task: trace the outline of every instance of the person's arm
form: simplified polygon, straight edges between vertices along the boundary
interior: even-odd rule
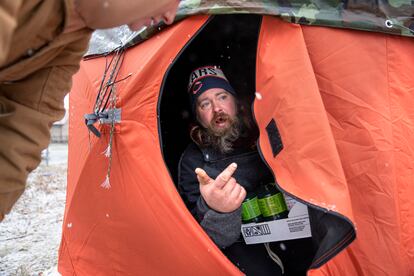
[[[132,1],[124,0],[73,0],[75,9],[88,27],[94,29],[101,29],[114,27],[126,24],[128,24],[132,30],[136,30],[144,25],[148,25],[152,18],[157,21],[163,20],[166,24],[170,24],[173,22],[179,2],[179,0],[158,0],[154,1],[146,0],[136,0]]]
[[[179,162],[178,175],[178,188],[179,192],[187,207],[195,218],[199,222],[203,220],[204,216],[210,209],[202,198],[200,194],[199,186],[198,181],[196,175],[194,171],[197,167],[203,167],[203,161],[201,154],[195,145],[191,144],[186,150],[183,154]]]
[[[183,155],[180,161],[179,168],[179,183],[178,185],[179,191],[184,201],[192,214],[200,224],[204,230],[217,245],[222,248],[228,247],[236,241],[240,236],[241,220],[241,209],[240,207],[231,212],[224,213],[215,211],[209,207],[203,198],[200,193],[199,184],[194,170],[198,167],[202,167],[203,162],[201,154],[195,148],[190,146]]]
[[[17,14],[22,4],[22,1],[8,0],[0,2],[0,27],[1,25],[0,32],[0,68],[4,66],[3,62],[5,62],[8,55],[13,37],[13,34],[18,25],[18,21]]]

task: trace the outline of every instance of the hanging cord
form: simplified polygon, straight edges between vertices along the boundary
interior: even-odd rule
[[[101,134],[97,128],[94,125],[98,120],[103,119],[110,119],[108,112],[106,112],[108,105],[113,93],[115,93],[114,87],[117,82],[122,81],[131,76],[130,74],[124,78],[117,80],[116,79],[119,73],[120,68],[124,59],[125,47],[117,47],[113,52],[106,54],[106,60],[105,67],[101,83],[98,91],[93,110],[93,113],[87,114],[84,115],[85,121],[86,126],[88,127],[89,131],[99,138]],[[108,63],[108,55],[112,55],[112,57]]]
[[[98,98],[95,105],[94,109],[95,113],[99,113],[104,111],[107,107],[109,101],[112,97],[112,95],[114,92],[114,87],[116,83],[125,79],[130,76],[128,75],[127,77],[120,80],[116,80],[117,77],[121,66],[123,62],[124,58],[124,49],[122,48],[118,48],[120,49],[117,49],[114,56],[109,65],[109,67],[112,63],[114,59],[115,60],[115,64],[113,66],[113,70],[112,68],[111,73],[106,83],[104,90],[102,89],[104,78],[102,81],[100,91],[104,91],[100,97],[100,94],[102,93],[98,93]],[[106,72],[104,72],[104,77],[106,76]]]
[[[110,180],[110,176],[112,164],[113,142],[115,126],[115,112],[117,96],[116,93],[116,79],[117,77],[124,58],[123,51],[118,53],[118,50],[114,58],[115,60],[114,67],[110,75],[106,84],[106,89],[102,97],[99,97],[94,109],[96,114],[101,114],[104,110],[109,109],[107,114],[110,119],[111,126],[110,130],[108,146],[104,153],[108,159],[108,167],[105,180],[101,185],[102,188],[108,189],[111,187]],[[109,87],[109,93],[107,92]],[[112,63],[112,59],[110,63]]]
[[[116,115],[117,110],[116,107],[117,96],[116,89],[116,84],[121,81],[122,81],[131,76],[131,74],[123,78],[117,80],[118,75],[125,56],[125,47],[118,47],[112,52],[106,55],[105,66],[102,78],[93,109],[93,113],[84,115],[85,119],[85,124],[87,125],[89,132],[89,149],[91,149],[91,142],[90,133],[92,133],[99,138],[102,135],[94,125],[98,120],[102,123],[110,124],[110,129],[108,147],[103,153],[108,159],[108,168],[106,174],[105,180],[101,185],[102,188],[109,189],[111,186],[110,181],[110,177],[112,165],[112,159],[114,135],[115,131]],[[113,55],[109,61],[108,59],[109,55]]]
[[[112,113],[112,117],[110,133],[108,146],[104,153],[107,158],[109,158],[109,160],[107,172],[105,180],[101,185],[102,188],[108,189],[111,187],[110,182],[110,176],[112,164],[112,147],[114,134],[115,126],[115,114],[114,116],[116,102],[116,98],[115,85],[114,86],[113,85],[114,93],[112,93],[110,105],[110,109]]]
[[[277,254],[273,252],[270,248],[269,243],[264,243],[264,245],[269,256],[281,269],[283,275],[284,273],[284,268],[283,264],[281,260],[277,255]]]

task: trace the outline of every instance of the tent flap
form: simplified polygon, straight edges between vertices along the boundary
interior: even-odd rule
[[[93,136],[89,141],[87,129],[83,120],[83,115],[91,112],[105,67],[105,57],[82,62],[80,71],[75,77],[70,99],[71,105],[68,174],[68,191],[59,260],[59,271],[65,275],[195,275],[203,271],[204,275],[241,275],[240,271],[228,260],[202,230],[182,201],[170,177],[161,153],[158,129],[157,104],[163,77],[179,52],[207,20],[206,16],[197,16],[173,26],[160,33],[157,37],[127,51],[119,75],[119,80],[130,74],[132,75],[117,85],[117,108],[122,108],[122,120],[113,138],[110,176],[109,181],[110,187],[105,188],[101,185],[105,180],[108,170],[109,160],[104,154],[108,146],[109,132],[103,132],[100,140]]]

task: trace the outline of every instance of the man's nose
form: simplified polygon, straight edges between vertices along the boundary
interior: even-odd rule
[[[167,11],[167,12],[163,14],[163,20],[165,24],[169,25],[173,23],[174,21],[175,16],[176,12],[171,10],[172,11]]]
[[[179,1],[177,1],[176,5],[172,8],[165,12],[162,17],[165,24],[169,25],[173,23],[175,18]]]
[[[213,102],[213,108],[214,112],[218,113],[218,112],[222,111],[222,107],[221,104],[220,104],[217,102]]]

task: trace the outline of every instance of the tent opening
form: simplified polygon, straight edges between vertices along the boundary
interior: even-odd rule
[[[257,15],[217,15],[210,18],[207,22],[184,48],[173,63],[164,79],[159,105],[159,122],[164,159],[174,182],[177,183],[178,163],[182,153],[190,142],[189,131],[194,120],[187,92],[187,87],[191,71],[205,65],[216,65],[220,67],[239,96],[244,101],[250,106],[254,98],[255,86],[255,68],[258,36],[260,28],[261,16]]]
[[[256,78],[256,62],[259,33],[261,28],[262,16],[258,15],[219,15],[210,17],[209,19],[182,49],[167,71],[162,85],[158,107],[160,140],[165,163],[175,184],[177,184],[179,159],[190,142],[189,132],[194,120],[190,105],[187,89],[190,73],[196,68],[207,65],[215,65],[220,67],[237,93],[239,99],[251,106],[255,96]],[[306,248],[306,252],[301,249],[302,255],[284,258],[289,260],[294,266],[301,265],[304,272],[309,268],[317,268],[333,257],[349,244],[355,237],[355,232],[351,223],[339,213],[329,212],[317,206],[304,202],[308,207],[312,237],[291,241],[297,245],[292,248]]]
[[[247,107],[251,107],[255,97],[256,75],[256,60],[258,41],[262,17],[258,15],[219,15],[210,18],[207,22],[184,48],[173,63],[165,75],[159,102],[159,129],[165,163],[175,184],[178,185],[178,164],[182,154],[190,142],[189,134],[191,126],[196,122],[191,109],[187,87],[191,71],[205,65],[215,65],[221,68],[238,95],[238,99]],[[292,258],[292,262],[299,261],[304,273],[310,265],[314,254],[310,239],[297,240],[298,247],[303,246],[307,247],[308,257],[300,260]],[[263,273],[270,275],[274,272],[272,267],[262,266]],[[264,245],[260,244],[251,246],[256,250]],[[238,253],[226,251],[228,257]]]

